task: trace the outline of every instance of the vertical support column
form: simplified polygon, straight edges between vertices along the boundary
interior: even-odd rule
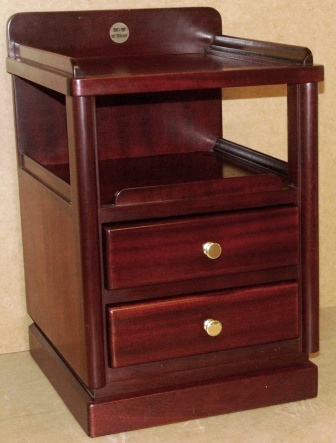
[[[302,351],[308,353],[316,352],[319,348],[319,280],[318,247],[318,87],[317,83],[288,85],[288,146],[289,178],[298,190],[298,200],[300,211],[301,242],[300,275],[300,281],[302,300]]]
[[[96,139],[95,104],[94,97],[68,97],[66,102],[67,108],[68,132],[72,202],[77,219],[78,245],[78,251],[80,255],[83,302],[84,306],[86,337],[88,361],[88,376],[87,383],[90,388],[98,388],[105,385],[105,372],[103,326],[103,317],[101,295],[100,239],[98,217],[97,145]]]

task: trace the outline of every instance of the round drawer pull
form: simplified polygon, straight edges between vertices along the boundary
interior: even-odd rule
[[[208,320],[204,321],[204,328],[208,335],[213,336],[217,336],[221,333],[222,329],[222,325],[220,321],[212,319],[206,319]]]
[[[207,242],[203,244],[203,251],[206,256],[211,259],[216,259],[221,255],[222,251],[220,244],[212,242]]]

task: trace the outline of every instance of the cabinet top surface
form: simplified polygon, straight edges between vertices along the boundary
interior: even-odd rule
[[[71,95],[94,95],[153,91],[287,83],[305,83],[323,80],[323,67],[313,65],[312,54],[307,48],[223,36],[220,16],[216,10],[209,8],[169,8],[160,9],[27,13],[16,14],[8,21],[8,48],[7,71],[11,73]]]

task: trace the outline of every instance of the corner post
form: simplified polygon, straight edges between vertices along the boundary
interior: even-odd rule
[[[70,169],[71,182],[72,202],[77,219],[77,231],[81,269],[82,290],[86,332],[88,373],[86,382],[90,388],[98,388],[105,385],[105,380],[103,324],[102,296],[100,262],[100,230],[98,216],[99,194],[98,190],[99,186],[97,170],[98,166],[95,116],[95,97],[75,97],[67,96],[66,100],[67,110]]]
[[[300,276],[302,307],[302,351],[308,353],[318,352],[319,346],[319,268],[318,209],[318,83],[307,83],[305,84],[294,84],[288,86],[288,148],[289,178],[298,190],[298,201],[300,212],[301,237],[300,242]]]

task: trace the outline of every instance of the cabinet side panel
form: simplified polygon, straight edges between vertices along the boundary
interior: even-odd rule
[[[77,237],[74,233],[73,211],[70,205],[23,171],[19,169],[19,175],[25,274],[28,314],[71,366],[76,373],[86,382],[87,376],[87,356],[86,356],[84,319],[78,246],[75,241]]]
[[[15,97],[15,107],[17,126],[17,135],[19,152],[24,154],[44,165],[69,164],[69,160],[67,138],[65,102],[64,96],[53,91],[34,84],[13,75],[13,82]]]

